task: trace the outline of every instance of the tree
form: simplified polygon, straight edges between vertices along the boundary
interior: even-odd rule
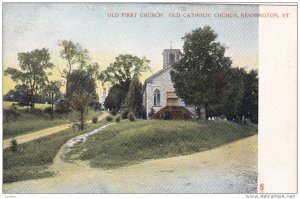
[[[141,116],[142,114],[143,107],[142,104],[142,84],[139,80],[137,75],[133,75],[135,76],[133,77],[128,91],[126,96],[124,106],[122,106],[130,111],[135,112],[133,113],[137,116]]]
[[[30,52],[24,53],[18,53],[18,58],[20,70],[15,68],[10,67],[5,70],[5,75],[9,75],[13,81],[17,82],[21,82],[26,85],[29,89],[31,98],[30,103],[31,108],[33,109],[35,105],[35,97],[40,90],[45,84],[48,79],[46,72],[47,69],[52,69],[54,65],[50,61],[50,55],[47,49],[44,48],[40,50],[36,49]]]
[[[120,55],[116,57],[114,62],[109,65],[106,70],[101,73],[98,77],[103,83],[108,82],[114,85],[110,89],[107,97],[104,103],[105,108],[113,109],[118,111],[122,106],[124,104],[127,92],[128,92],[132,77],[135,76],[140,77],[141,73],[146,71],[151,70],[149,65],[148,65],[150,61],[145,58],[145,57],[141,59],[135,56],[130,55],[126,54],[124,55]]]
[[[251,119],[252,122],[257,123],[258,123],[258,74],[256,70],[252,70],[246,75],[245,82],[245,91],[244,96],[242,102],[241,108],[241,112],[240,114],[245,116],[247,118]]]
[[[29,89],[27,85],[23,84],[19,85],[16,85],[14,89],[9,91],[5,96],[4,94],[3,100],[5,101],[9,101],[18,102],[18,105],[23,106],[30,106],[31,98],[30,90]]]
[[[55,96],[56,95],[60,93],[61,82],[56,80],[57,81],[51,81],[45,86],[44,91],[44,95],[50,98],[51,100],[51,119],[53,119],[54,104],[54,100]]]
[[[120,110],[120,109],[124,103],[128,90],[129,90],[130,82],[126,82],[126,83],[121,84],[123,85],[117,84],[113,85],[109,90],[108,95],[105,100],[104,105],[104,107],[109,109],[112,110],[116,110],[116,111]]]
[[[80,130],[83,130],[85,127],[85,123],[86,119],[85,118],[86,110],[88,106],[92,99],[92,95],[89,93],[85,91],[81,94],[74,93],[73,95],[72,106],[75,111],[79,112],[79,124],[78,126]]]
[[[227,118],[231,120],[234,119],[240,118],[242,117],[241,112],[241,108],[245,92],[245,82],[247,73],[244,69],[236,68],[232,68],[230,72],[230,80],[228,84],[228,94],[224,100],[223,105],[224,103],[224,109],[222,114],[226,115]]]
[[[98,99],[98,96],[96,92],[96,83],[94,78],[87,72],[81,69],[77,69],[79,70],[75,70],[69,74],[68,81],[68,86],[69,88],[67,93],[65,94],[68,96],[73,96],[74,93],[81,95],[85,92],[86,92],[92,95],[93,97],[93,99]]]
[[[64,40],[59,43],[59,45],[61,48],[60,55],[67,63],[67,67],[61,72],[60,72],[62,77],[66,79],[66,88],[67,98],[70,99],[72,98],[72,93],[73,92],[69,91],[71,85],[70,84],[70,77],[69,77],[74,70],[85,70],[89,73],[95,78],[98,76],[99,72],[99,66],[97,63],[93,63],[89,64],[90,59],[88,55],[88,51],[87,49],[83,49],[79,43],[75,44],[75,43],[71,41]]]
[[[119,56],[115,58],[115,62],[110,64],[105,71],[104,71],[99,75],[99,79],[104,82],[110,82],[112,85],[117,84],[121,84],[130,82],[133,75],[135,75],[140,76],[142,72],[146,72],[146,71],[150,70],[150,66],[148,65],[150,61],[145,58],[145,57],[141,59],[135,56],[129,55],[130,54],[127,54],[123,55],[119,55]]]
[[[205,27],[196,29],[182,37],[184,41],[183,51],[184,49],[184,54],[179,62],[175,63],[172,71],[171,72],[171,76],[177,95],[184,100],[187,105],[195,105],[199,111],[202,106],[207,111],[212,107],[221,103],[228,93],[229,70],[232,64],[231,58],[225,56],[225,47],[218,42],[216,42],[217,34],[208,26]],[[206,117],[208,117],[210,113],[206,113]]]

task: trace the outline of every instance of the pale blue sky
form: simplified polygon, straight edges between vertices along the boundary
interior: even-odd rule
[[[145,56],[151,60],[151,65],[155,71],[162,68],[162,51],[170,46],[170,40],[173,40],[173,48],[182,48],[184,42],[180,39],[186,34],[196,28],[208,25],[212,27],[218,35],[218,41],[228,47],[227,55],[232,57],[234,66],[253,68],[258,68],[258,19],[252,18],[248,19],[210,18],[172,18],[168,17],[169,13],[200,12],[221,13],[222,12],[248,13],[259,12],[259,7],[255,5],[214,5],[180,4],[131,4],[125,3],[121,4],[87,3],[3,3],[3,36],[4,66],[14,63],[18,52],[25,52],[33,49],[47,47],[50,51],[53,58],[58,59],[59,48],[57,44],[59,40],[71,40],[79,43],[91,52],[92,58],[100,62],[100,65],[106,65],[111,59],[101,62],[101,54],[105,54],[116,55],[124,53],[128,53],[139,56]],[[107,12],[113,12],[117,13],[126,12],[158,12],[163,13],[164,18],[111,18],[107,17]]]

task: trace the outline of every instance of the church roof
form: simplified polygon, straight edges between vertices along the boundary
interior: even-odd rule
[[[154,74],[149,77],[144,81],[144,85],[146,85],[146,83],[151,83],[153,79],[166,71],[172,67],[172,65],[168,65],[170,66],[167,66]]]

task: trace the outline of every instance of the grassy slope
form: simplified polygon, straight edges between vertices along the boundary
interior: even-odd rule
[[[78,113],[74,112],[68,114],[60,115],[59,114],[60,118],[58,118],[51,120],[49,114],[43,113],[44,112],[38,113],[30,113],[29,111],[25,110],[18,110],[21,114],[21,116],[17,118],[6,121],[4,119],[3,128],[3,138],[6,139],[11,138],[15,136],[29,133],[58,125],[70,123],[77,120],[78,116]],[[91,110],[90,110],[88,115],[87,116],[87,120],[91,120],[93,116],[99,116],[103,113],[101,112],[95,112]]]
[[[99,127],[105,124],[105,121],[102,121],[96,124],[89,124],[88,128],[82,131],[71,129],[66,130],[58,134],[53,135],[42,138],[26,143],[22,144],[17,147],[17,152],[13,153],[8,149],[3,150],[3,182],[5,183],[39,178],[46,177],[53,175],[53,173],[47,171],[47,167],[52,164],[54,158],[57,153],[64,143],[68,140],[78,135],[83,134]]]
[[[77,149],[69,153],[68,157],[85,149],[89,149],[79,157],[83,160],[89,160],[92,167],[113,168],[130,164],[147,159],[152,159],[189,154],[206,150],[246,137],[257,134],[257,129],[252,126],[240,125],[228,122],[209,121],[201,123],[182,121],[151,121],[125,122],[109,127],[100,134],[93,135],[84,143],[77,145]]]

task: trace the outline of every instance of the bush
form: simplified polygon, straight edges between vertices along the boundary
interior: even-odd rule
[[[21,114],[18,110],[14,109],[3,109],[3,113],[4,121],[13,120],[18,119],[16,118],[20,117]]]
[[[99,117],[95,116],[92,118],[92,121],[95,125],[98,121],[98,118]]]
[[[17,145],[18,145],[16,140],[14,139],[13,138],[10,142],[10,149],[13,153],[17,151]]]
[[[69,101],[67,100],[60,100],[59,102],[55,104],[55,112],[61,114],[63,114],[71,112],[71,105]]]
[[[44,110],[44,112],[48,114],[52,114],[52,107],[46,107]]]
[[[106,118],[107,122],[111,122],[113,118],[111,117],[113,116],[110,115],[106,116]]]
[[[129,112],[127,116],[129,120],[133,122],[134,120],[135,122],[135,116],[133,112]]]
[[[122,118],[123,119],[127,119],[127,114],[128,116],[129,110],[128,109],[124,109],[121,114]]]
[[[115,119],[116,124],[117,123],[120,123],[121,119],[121,116],[119,115],[117,115]]]
[[[112,115],[115,116],[117,114],[118,110],[119,109],[112,109],[111,112]]]

